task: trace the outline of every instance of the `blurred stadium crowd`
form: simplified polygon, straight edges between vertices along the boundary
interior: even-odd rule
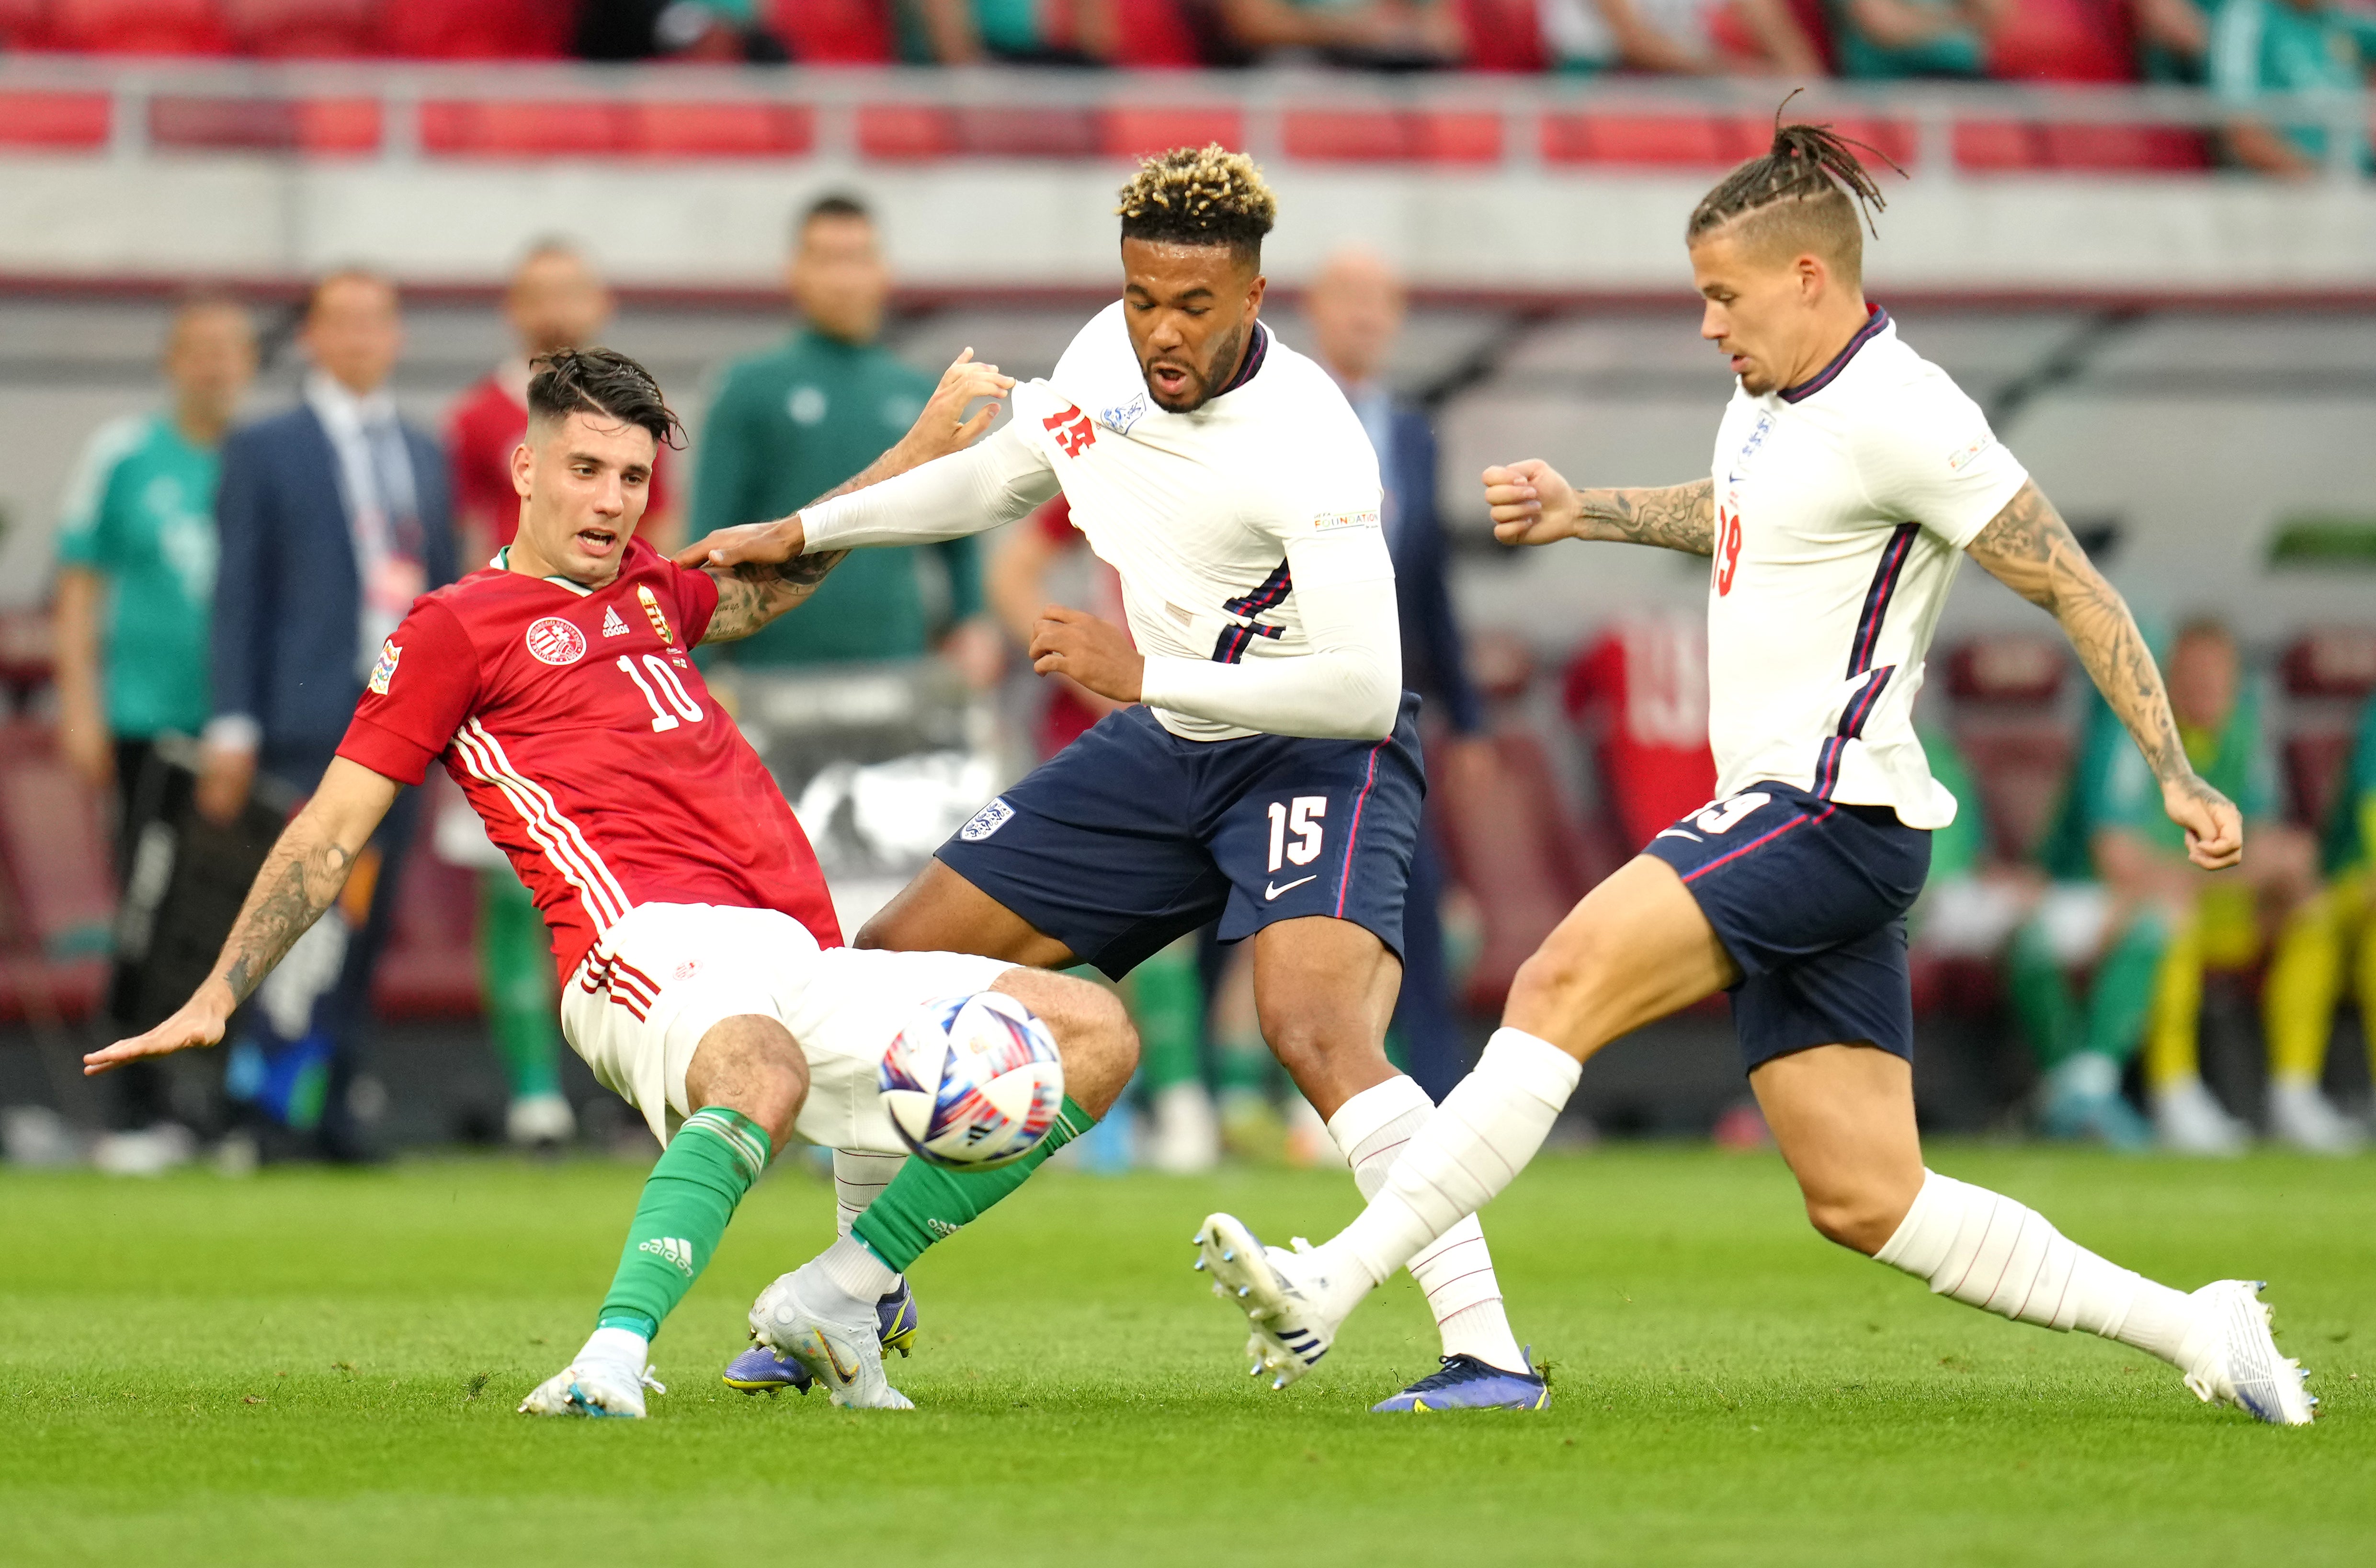
[[[366,269],[328,273],[282,319],[228,295],[189,296],[171,314],[153,409],[91,431],[59,509],[48,604],[0,619],[0,1053],[42,1063],[42,1107],[6,1112],[8,1155],[155,1170],[214,1143],[232,1157],[369,1158],[386,1147],[391,1096],[445,1091],[371,1042],[390,1021],[432,1020],[500,1063],[506,1104],[435,1128],[541,1146],[570,1142],[593,1087],[558,1039],[542,922],[442,778],[391,820],[345,900],[260,993],[227,1048],[84,1086],[72,1060],[86,1039],[161,1017],[204,972],[266,843],[325,766],[385,634],[415,593],[490,559],[516,521],[507,468],[532,355],[603,338],[614,302],[586,255],[552,241],[519,257],[500,306],[512,350],[446,407],[439,429],[407,422],[389,390],[406,346],[398,287]],[[2376,627],[2298,626],[2275,641],[2197,616],[2155,630],[2196,766],[2246,808],[2252,849],[2245,872],[2207,878],[2188,869],[2132,747],[2047,629],[1968,636],[1940,648],[1923,713],[1933,766],[1964,802],[1912,921],[1927,1116],[1945,1124],[2224,1155],[2262,1135],[2328,1154],[2361,1146],[2368,1095],[2361,1007],[2376,1006]],[[1465,1070],[1520,961],[1591,884],[1712,793],[1703,631],[1689,610],[1636,608],[1548,646],[1508,626],[1461,625],[1430,410],[1394,392],[1384,371],[1407,320],[1403,285],[1372,252],[1339,251],[1301,291],[1297,339],[1340,379],[1382,456],[1409,679],[1430,704],[1431,834],[1414,881],[1409,963],[1392,1049],[1439,1095]],[[1096,721],[1101,699],[1030,675],[1016,651],[1049,599],[1115,614],[1115,591],[1057,505],[1000,534],[909,552],[863,552],[800,613],[708,660],[708,675],[797,805],[852,928],[1003,783]],[[778,342],[743,340],[708,388],[691,449],[665,457],[646,535],[661,544],[783,513],[842,481],[903,432],[931,386],[931,367],[885,344],[893,282],[865,202],[833,195],[796,218],[785,275],[798,321]],[[1222,1158],[1323,1159],[1329,1143],[1260,1042],[1246,978],[1217,944],[1187,941],[1134,974],[1126,991],[1146,1045],[1138,1106],[1081,1158],[1193,1171]],[[1634,1123],[1756,1141],[1755,1111],[1739,1101]],[[291,405],[258,414],[250,395],[261,357],[299,360]],[[1720,1006],[1680,1021],[1660,1050],[1725,1030]],[[283,595],[281,579],[353,586]]]
[[[2210,135],[2171,127],[2123,160],[2136,166],[2179,169],[2225,163],[2287,176],[2309,173],[2328,159],[2333,132],[2325,124],[2257,118],[2254,101],[2317,99],[2358,89],[2376,53],[2376,15],[2346,0],[0,0],[0,44],[19,53],[444,61],[672,60],[845,65],[1016,64],[1055,66],[1175,69],[1306,63],[1391,73],[1451,70],[1585,76],[1617,74],[1883,81],[1921,79],[2208,85],[2225,108],[2225,123]],[[18,106],[18,117],[50,122],[64,111],[48,103]]]

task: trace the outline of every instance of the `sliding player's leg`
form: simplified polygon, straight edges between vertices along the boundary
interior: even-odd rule
[[[2187,1295],[2109,1262],[2062,1236],[2044,1217],[2006,1196],[1927,1170],[1916,1127],[1910,1063],[1903,1056],[1862,1043],[1822,1046],[1776,1057],[1755,1069],[1751,1082],[1782,1154],[1800,1185],[1810,1220],[1826,1238],[1925,1280],[1933,1291],[2007,1318],[2062,1331],[2082,1329],[2155,1355],[2179,1368],[2198,1398],[2235,1403],[2263,1421],[2299,1425],[2311,1418],[2299,1368],[2276,1350],[2256,1283],[2224,1279]]]
[[[647,1181],[594,1333],[568,1367],[535,1390],[519,1408],[528,1414],[640,1417],[646,1412],[642,1388],[652,1382],[647,1361],[649,1346],[662,1322],[707,1266],[738,1204],[790,1136],[810,1089],[805,1057],[785,1026],[772,1016],[735,1015],[703,1028],[682,1076],[681,1102],[689,1108]]]
[[[1432,1115],[1436,1106],[1413,1079],[1391,1066],[1383,1048],[1401,979],[1401,963],[1374,932],[1348,920],[1303,917],[1265,926],[1253,939],[1255,995],[1265,1037],[1341,1151],[1365,1200],[1376,1196],[1414,1132]],[[1471,1215],[1408,1261],[1439,1327],[1442,1345],[1439,1371],[1375,1407],[1381,1412],[1476,1407],[1537,1408],[1546,1402],[1546,1389],[1512,1334],[1482,1229]]]
[[[1577,1081],[1583,1061],[1608,1042],[1731,984],[1740,971],[1674,868],[1645,855],[1626,864],[1586,896],[1518,971],[1499,1028],[1472,1071],[1415,1131],[1361,1216],[1326,1244],[1293,1257],[1261,1248],[1230,1216],[1214,1216],[1202,1236],[1206,1265],[1231,1288],[1247,1289],[1246,1304],[1268,1313],[1256,1336],[1266,1338],[1262,1364],[1283,1387],[1325,1355],[1337,1326],[1369,1291],[1468,1218],[1509,1183],[1540,1146]]]
[[[755,1360],[771,1352],[799,1361],[843,1404],[887,1403],[874,1396],[889,1387],[880,1367],[883,1347],[898,1348],[884,1308],[907,1294],[905,1273],[930,1246],[955,1234],[1022,1184],[1051,1155],[1092,1126],[1119,1096],[1137,1061],[1136,1037],[1119,1001],[1109,990],[1083,980],[963,955],[843,951],[832,967],[850,972],[816,988],[818,1018],[812,1028],[793,1019],[814,1053],[870,1068],[897,1025],[895,1014],[940,995],[989,988],[1015,997],[1048,1026],[1063,1060],[1067,1091],[1056,1124],[1029,1155],[992,1170],[956,1171],[909,1157],[826,1252],[767,1287],[751,1311],[756,1350],[737,1358],[725,1375],[734,1386],[792,1386],[804,1392],[807,1379],[773,1375]],[[893,1138],[866,1086],[852,1085],[847,1135],[883,1148]]]

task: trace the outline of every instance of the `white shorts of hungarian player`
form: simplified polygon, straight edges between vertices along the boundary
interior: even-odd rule
[[[636,1107],[663,1146],[688,1113],[686,1074],[703,1035],[726,1018],[751,1014],[778,1020],[806,1057],[811,1087],[794,1128],[802,1140],[830,1148],[905,1154],[881,1100],[878,1072],[883,1053],[917,1009],[936,999],[988,990],[1013,965],[959,954],[820,948],[804,926],[778,911],[705,905],[644,904],[608,928],[572,977],[560,1005],[564,1036],[603,1085]]]

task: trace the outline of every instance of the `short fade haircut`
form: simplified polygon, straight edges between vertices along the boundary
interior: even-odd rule
[[[1779,109],[1768,153],[1740,164],[1701,200],[1687,223],[1686,244],[1694,244],[1717,229],[1744,220],[1743,243],[1767,252],[1818,253],[1832,262],[1848,285],[1860,286],[1863,230],[1887,204],[1873,178],[1852,149],[1862,146],[1826,125],[1781,123]],[[1865,147],[1895,169],[1898,166],[1877,149]]]
[[[659,446],[681,447],[683,431],[676,414],[669,408],[655,378],[639,362],[607,348],[563,349],[537,360],[527,393],[531,421],[559,422],[576,412],[593,414],[645,429]]]
[[[816,198],[802,210],[792,226],[792,237],[797,244],[811,226],[821,220],[836,220],[859,221],[872,225],[874,220],[871,210],[859,197],[845,192],[832,192]]]
[[[1228,246],[1240,260],[1259,266],[1263,241],[1277,222],[1277,201],[1257,165],[1248,157],[1211,143],[1200,149],[1181,148],[1146,158],[1133,180],[1118,194],[1123,239],[1196,246]]]

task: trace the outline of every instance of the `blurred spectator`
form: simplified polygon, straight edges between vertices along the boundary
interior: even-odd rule
[[[1835,35],[1842,76],[1857,78],[1978,77],[1985,74],[1987,41],[2010,14],[2010,0],[1831,0]]]
[[[95,790],[113,789],[113,837],[118,886],[129,876],[141,802],[155,802],[161,790],[142,788],[160,735],[196,736],[208,719],[208,647],[218,546],[214,510],[222,440],[256,368],[255,337],[246,309],[229,300],[201,298],[185,303],[173,316],[162,359],[171,405],[104,425],[87,444],[61,506],[54,639],[62,752]],[[125,1134],[169,1120],[171,1095],[161,1063],[145,1063],[110,1079],[110,1121]]]
[[[2182,917],[2183,900],[2159,869],[2123,850],[2126,840],[2105,837],[2127,820],[2129,803],[2113,795],[2113,781],[2124,756],[2136,756],[2135,744],[2109,705],[2091,691],[2081,747],[2059,811],[2037,851],[2049,885],[2015,937],[2006,961],[2009,997],[2043,1075],[2039,1126],[2049,1137],[2095,1139],[2124,1149],[2150,1143],[2152,1132],[2120,1092],[2124,1074],[2143,1040],[2173,928]],[[1979,794],[1956,790],[1957,797],[1977,816]],[[1926,741],[1935,764],[1942,754]]]
[[[2316,0],[2222,0],[2211,24],[2207,76],[2214,92],[2235,113],[2226,130],[2228,151],[2238,163],[2261,172],[2294,178],[2314,173],[2328,159],[2334,120],[2270,125],[2250,115],[2250,106],[2266,95],[2292,95],[2330,101],[2351,125],[2352,158],[2362,167],[2369,161],[2362,93],[2376,50],[2376,15]]]
[[[1454,0],[1206,0],[1225,44],[1253,58],[1304,50],[1343,65],[1381,69],[1419,69],[1456,65],[1466,54],[1467,43]]]
[[[2131,12],[2140,70],[2145,80],[2156,83],[2199,85],[2204,81],[2212,19],[2217,0],[2136,0]]]
[[[556,350],[596,344],[612,316],[612,294],[579,250],[563,241],[543,241],[531,247],[515,270],[506,291],[505,311],[517,350],[464,394],[449,415],[446,443],[464,569],[479,569],[517,530],[520,503],[514,487],[512,459],[527,431],[526,392],[533,360]],[[464,802],[449,799],[435,824],[435,843],[442,858],[480,871],[481,896],[478,932],[484,1006],[509,1091],[505,1134],[517,1145],[549,1146],[565,1142],[574,1133],[574,1115],[560,1089],[560,1039],[547,930],[526,888]],[[665,454],[653,473],[649,505],[637,534],[665,552],[675,543],[678,522],[670,509]]]
[[[1784,0],[1541,0],[1540,18],[1547,51],[1557,67],[1575,74],[1616,70],[1686,75],[1788,75],[1800,79],[1826,75],[1821,54]]]
[[[2269,1129],[2281,1140],[2318,1152],[2339,1152],[2358,1146],[2358,1131],[2325,1100],[2319,1085],[2340,984],[2340,956],[2321,903],[2315,845],[2309,833],[2278,819],[2274,758],[2263,728],[2259,689],[2245,679],[2234,637],[2221,624],[2204,619],[2181,629],[2165,663],[2171,703],[2186,749],[2198,773],[2239,804],[2251,849],[2241,867],[2218,873],[2198,873],[2186,862],[2183,836],[2162,812],[2159,787],[2133,745],[2117,750],[2106,779],[2104,810],[2096,826],[2097,860],[2115,887],[2157,887],[2161,898],[2188,909],[2161,966],[2144,1065],[2156,1131],[2167,1146],[2189,1153],[2223,1154],[2241,1147],[2247,1132],[2214,1098],[2200,1077],[2198,1039],[2204,970],[2242,968],[2266,952],[2261,1010],[2269,1064]]]
[[[1095,65],[1111,62],[1120,45],[1116,0],[904,0],[924,53],[936,65],[970,65],[991,60],[1028,65]]]
[[[784,43],[759,18],[755,0],[581,0],[577,14],[576,53],[582,58],[598,61],[631,61],[659,58],[685,61],[780,63],[790,58]]]
[[[415,597],[455,576],[444,461],[433,438],[401,422],[386,386],[403,343],[397,290],[378,275],[350,269],[327,275],[314,287],[298,339],[312,364],[298,408],[236,431],[225,444],[218,510],[221,546],[212,634],[213,718],[208,725],[197,804],[209,820],[227,824],[243,810],[259,771],[299,795],[312,791],[333,755],[368,679],[386,679],[381,650]],[[399,799],[351,875],[338,915],[317,921],[258,992],[242,1022],[228,1071],[230,1092],[338,1159],[367,1157],[363,1130],[375,1089],[358,1079],[357,1032],[416,807],[410,791]]]
[[[1449,548],[1437,509],[1437,447],[1427,410],[1397,400],[1384,376],[1408,308],[1401,281],[1380,257],[1363,249],[1345,249],[1332,256],[1315,279],[1305,300],[1315,357],[1341,386],[1376,450],[1384,493],[1383,526],[1395,567],[1406,685],[1420,694],[1444,728],[1429,727],[1428,761],[1431,775],[1468,782],[1492,767],[1481,703],[1468,677],[1461,629],[1451,600]],[[1445,883],[1438,843],[1443,825],[1432,811],[1424,822],[1414,856],[1405,920],[1404,976],[1392,1027],[1401,1040],[1408,1071],[1432,1098],[1441,1099],[1467,1070],[1467,1050],[1452,1005],[1440,915]]]
[[[118,875],[127,871],[124,813],[159,734],[198,735],[210,717],[207,649],[218,549],[214,507],[222,440],[256,368],[255,337],[245,308],[226,299],[197,299],[183,305],[173,317],[162,362],[172,398],[169,408],[116,421],[99,431],[86,446],[61,507],[56,614],[56,653],[62,748],[68,760],[96,789],[117,785]]]
[[[936,383],[877,343],[891,284],[869,210],[851,197],[832,195],[814,203],[797,223],[787,284],[805,320],[783,347],[735,363],[728,372],[700,433],[693,507],[694,534],[785,516],[852,477],[904,434]],[[748,667],[910,659],[939,649],[977,689],[993,683],[1004,659],[997,631],[982,615],[979,545],[971,537],[919,548],[854,552],[797,613],[781,617],[753,637],[721,647],[719,659]],[[945,609],[928,608],[922,569],[927,552],[944,568]],[[935,621],[949,628],[937,640]]]

